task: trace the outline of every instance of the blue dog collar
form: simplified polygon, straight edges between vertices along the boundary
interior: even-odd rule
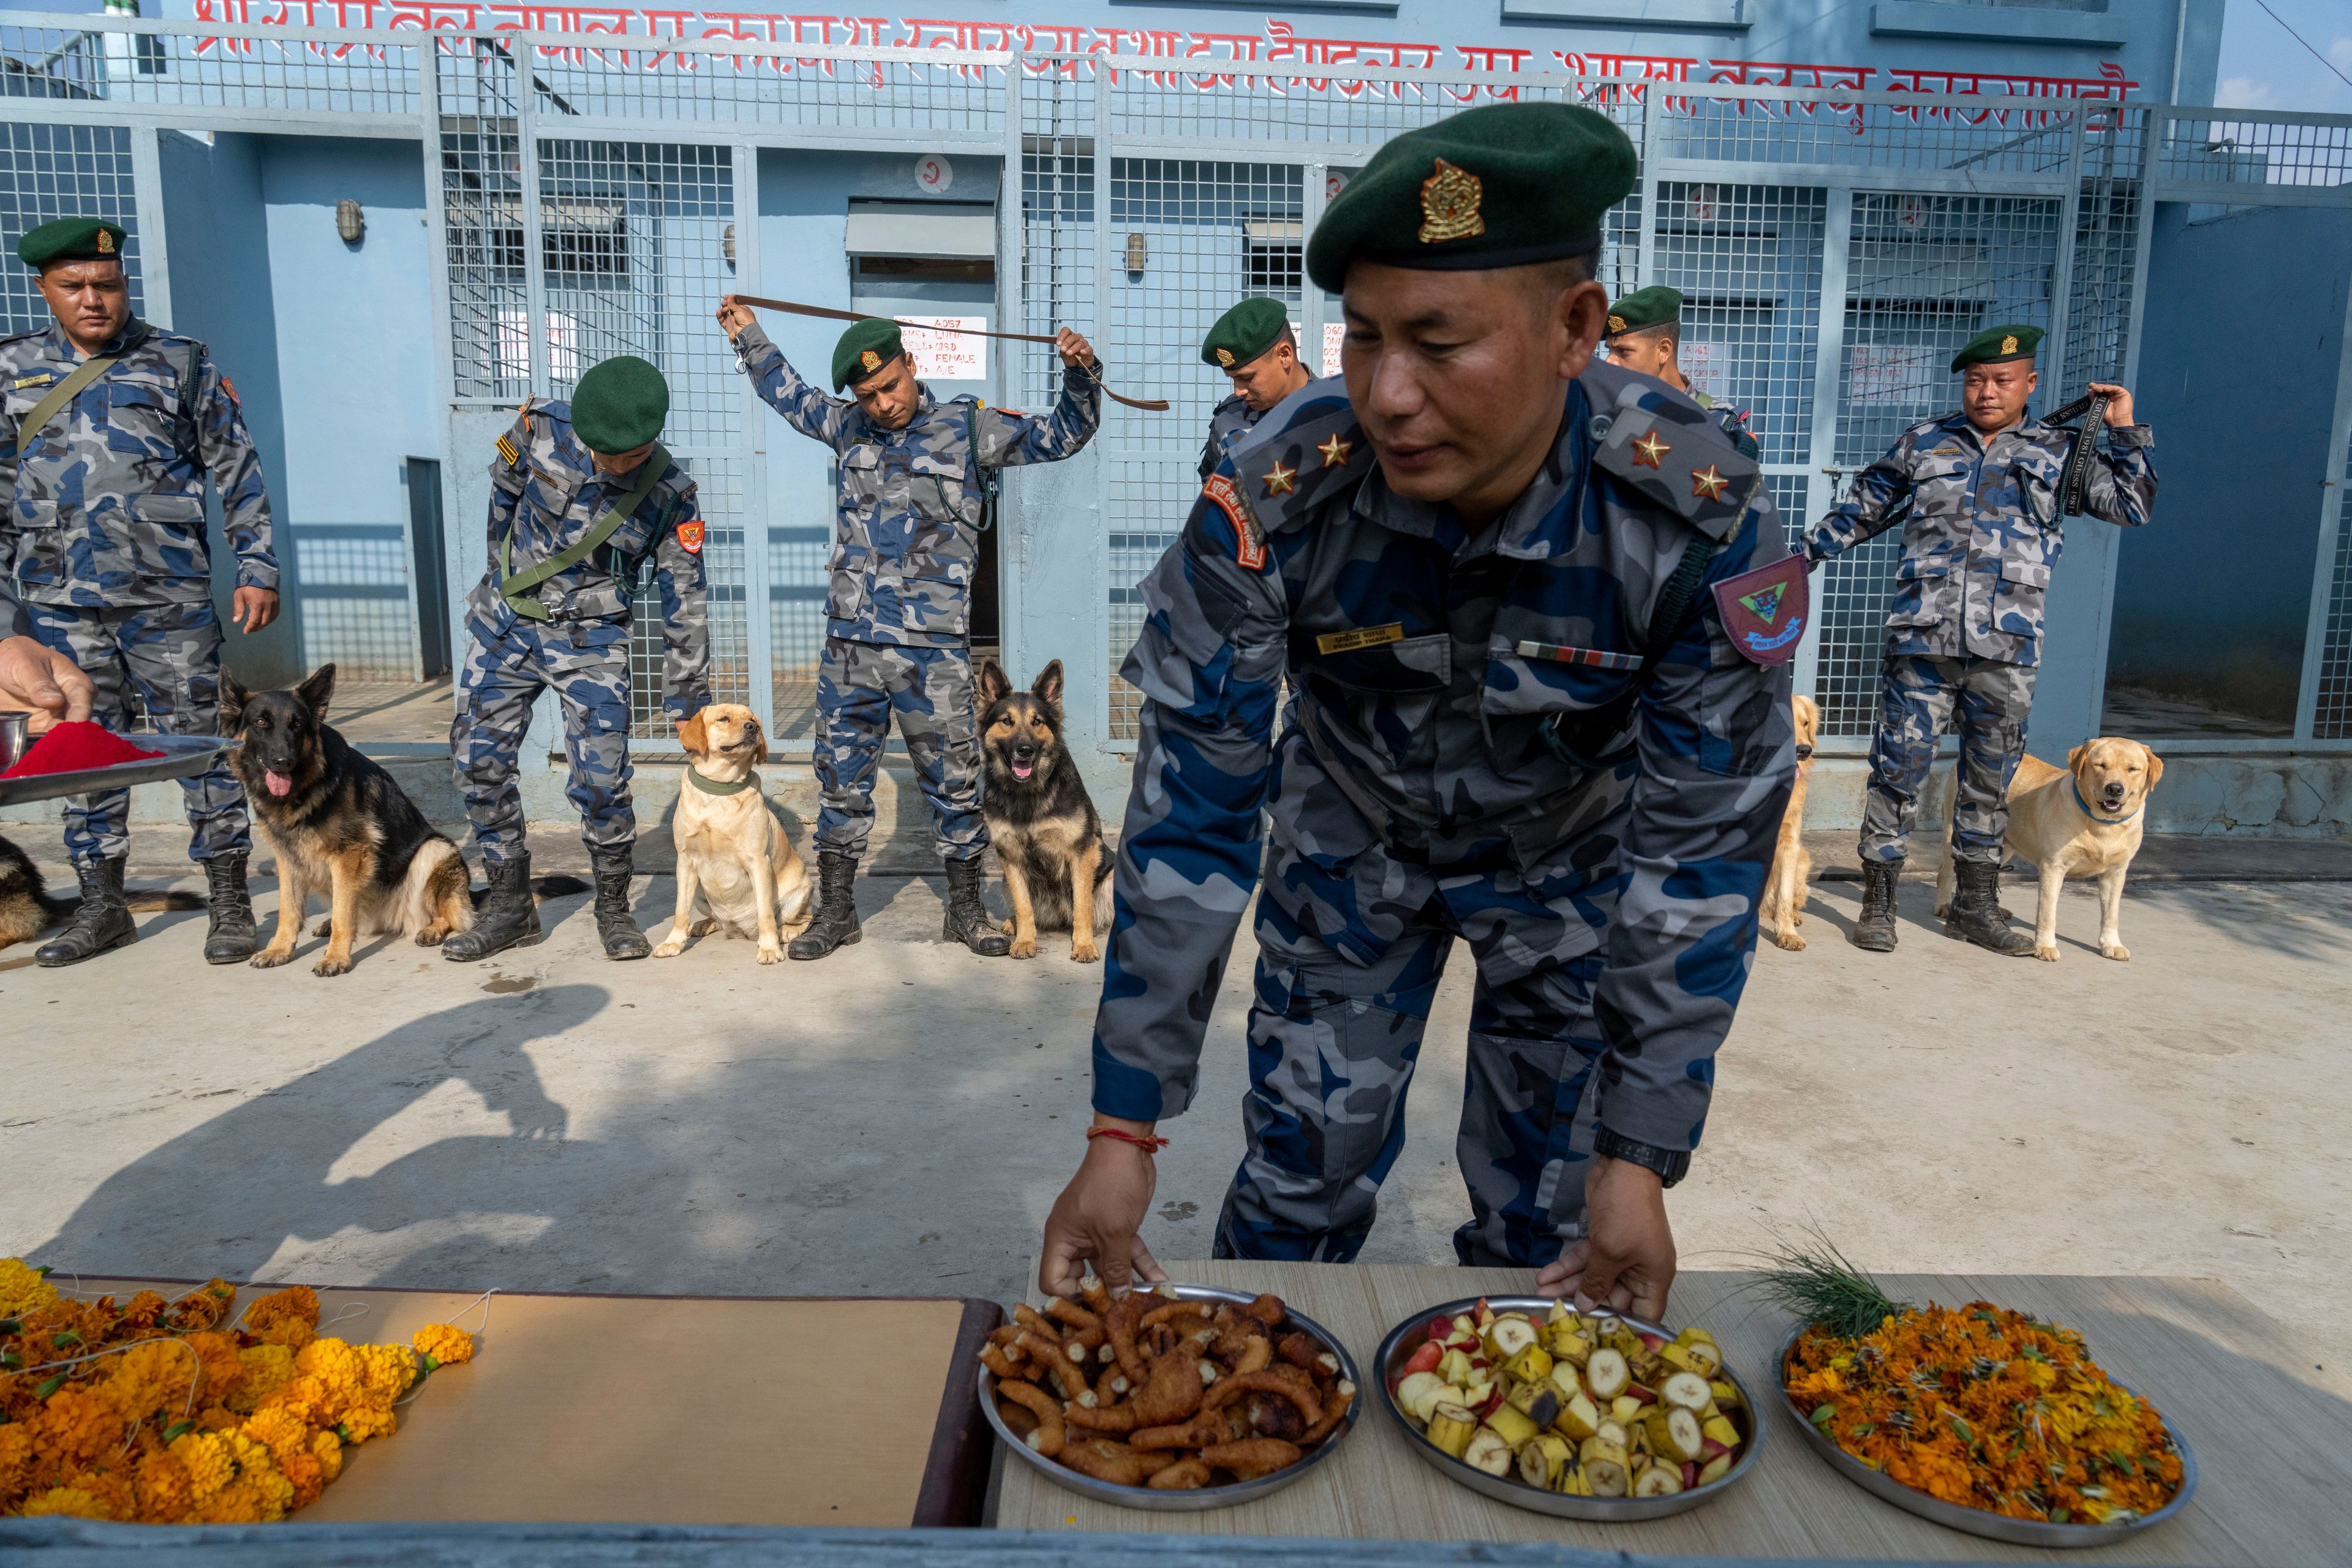
[[[2073,779],[2070,774],[2070,784],[2078,805],[2092,819],[2103,825],[2114,826],[2128,822],[2137,816],[2144,807],[2145,799],[2141,807],[2135,807],[2131,813],[2117,818],[2107,818],[2099,816],[2084,797],[2079,787],[2079,782]]]

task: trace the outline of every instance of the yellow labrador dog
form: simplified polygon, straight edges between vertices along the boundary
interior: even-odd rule
[[[1793,696],[1795,752],[1798,763],[1794,785],[1780,828],[1775,855],[1759,910],[1760,928],[1781,950],[1804,951],[1807,942],[1798,931],[1807,897],[1811,861],[1802,844],[1802,819],[1820,720],[1819,707],[1811,697]]]
[[[805,928],[811,919],[809,875],[763,794],[755,767],[768,757],[760,724],[749,708],[737,704],[711,704],[677,725],[681,745],[690,759],[673,823],[678,894],[672,930],[652,952],[656,958],[677,956],[689,939],[719,930],[732,937],[757,936],[757,963],[769,965],[783,960],[782,939]]]
[[[2119,938],[2119,911],[2126,870],[2143,842],[2145,803],[2163,772],[2163,763],[2147,746],[2134,740],[2109,737],[2089,741],[2071,751],[2063,771],[2030,755],[2022,758],[2008,792],[2009,823],[2004,842],[2009,852],[2035,863],[2040,872],[2034,955],[2043,962],[2057,962],[2056,915],[2063,883],[2068,877],[2098,877],[2101,906],[2099,952],[2110,960],[2127,961],[2131,955]],[[1949,851],[1949,817],[1947,814],[1945,858],[1938,876],[1936,913],[1942,916],[1950,902],[1955,880]]]

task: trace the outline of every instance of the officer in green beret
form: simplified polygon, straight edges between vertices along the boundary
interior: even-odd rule
[[[105,219],[61,217],[25,234],[16,247],[55,319],[49,327],[0,340],[0,477],[8,502],[0,520],[0,553],[29,635],[94,680],[90,717],[113,731],[130,727],[133,691],[159,731],[216,734],[224,630],[215,606],[204,495],[208,478],[220,498],[224,536],[236,557],[230,616],[246,636],[271,625],[279,608],[270,511],[262,468],[232,384],[198,341],[163,331],[131,314],[124,228]],[[205,869],[210,918],[203,952],[209,963],[239,963],[254,953],[258,939],[246,879],[251,838],[246,798],[226,759],[182,783],[194,859]],[[81,901],[69,925],[35,955],[43,967],[76,963],[136,940],[122,887],[130,794],[116,789],[64,802],[65,842],[81,885]]]
[[[1229,375],[1234,390],[1214,408],[1199,469],[1203,480],[1210,477],[1227,447],[1265,413],[1312,379],[1300,360],[1298,346],[1283,302],[1260,297],[1243,300],[1223,314],[1209,331],[1202,345],[1202,359]]]
[[[541,940],[517,773],[519,752],[539,693],[551,689],[557,698],[570,764],[569,797],[581,815],[594,878],[596,927],[608,959],[641,959],[651,950],[631,910],[635,822],[630,789],[630,656],[634,595],[644,563],[653,561],[665,634],[664,711],[675,722],[690,718],[710,700],[703,528],[693,482],[657,441],[670,404],[663,374],[644,358],[622,356],[600,363],[581,377],[570,400],[529,400],[497,445],[488,519],[489,568],[467,600],[468,643],[451,731],[454,773],[490,886],[473,927],[444,943],[445,958],[468,963]]]
[[[1760,894],[1793,773],[1789,667],[1805,586],[1758,468],[1686,395],[1596,358],[1609,296],[1592,279],[1606,212],[1635,186],[1635,151],[1606,116],[1575,104],[1483,105],[1391,139],[1331,204],[1307,247],[1307,272],[1344,307],[1343,374],[1297,393],[1224,452],[1177,538],[1142,585],[1143,629],[1122,671],[1141,695],[1138,755],[1117,857],[1115,920],[1092,1049],[1093,1136],[1044,1234],[1042,1286],[1072,1295],[1089,1259],[1111,1284],[1158,1272],[1137,1233],[1150,1207],[1158,1123],[1186,1110],[1234,930],[1255,901],[1256,945],[1242,1159],[1216,1228],[1218,1256],[1347,1262],[1364,1244],[1405,1131],[1405,1098],[1442,972],[1462,942],[1477,969],[1457,1152],[1470,1201],[1454,1245],[1464,1263],[1525,1266],[1540,1290],[1660,1316],[1676,1258],[1663,1192],[1684,1174],[1705,1122],[1714,1064],[1751,964]]]
[[[2049,584],[2063,547],[2061,478],[2077,442],[2091,442],[2084,510],[2091,516],[2128,528],[2147,522],[2157,489],[2152,432],[2135,421],[2132,395],[2119,384],[2090,383],[2091,393],[2106,397],[2104,428],[2077,431],[2028,416],[2042,329],[2010,323],[1978,331],[1956,353],[1949,368],[1962,377],[1960,411],[1912,426],[1856,478],[1845,500],[1813,530],[1802,546],[1812,563],[1842,553],[1902,521],[1904,552],[1886,622],[1883,702],[1874,738],[1859,848],[1864,877],[1864,907],[1848,940],[1869,952],[1896,947],[1895,891],[1916,806],[1945,730],[1956,727],[1960,743],[1951,846],[1957,893],[1946,910],[1946,934],[2012,957],[2034,951],[2033,938],[2011,926],[1998,900],[1998,876],[2006,854],[2007,790],[2025,748]]]
[[[1709,411],[1742,454],[1755,460],[1760,451],[1748,426],[1746,412],[1728,404],[1717,405],[1711,395],[1693,387],[1677,363],[1685,295],[1671,287],[1658,285],[1638,289],[1609,305],[1605,329],[1610,362],[1634,373],[1656,377]]]
[[[871,834],[873,780],[895,721],[934,818],[934,840],[949,884],[942,938],[986,957],[1007,955],[1013,946],[982,897],[988,830],[980,807],[982,767],[968,634],[970,592],[989,500],[1005,466],[1060,461],[1082,450],[1100,423],[1101,382],[1097,359],[1084,336],[1065,326],[1055,342],[1064,369],[1060,395],[1050,416],[988,407],[969,395],[940,401],[922,381],[896,321],[869,317],[842,332],[831,362],[834,386],[852,399],[828,398],[803,379],[736,296],[728,295],[717,312],[759,395],[796,429],[836,452],[838,526],[817,695],[819,728],[812,760],[819,786],[817,906],[810,924],[787,948],[793,960],[820,960],[863,934],[854,899],[854,871]]]

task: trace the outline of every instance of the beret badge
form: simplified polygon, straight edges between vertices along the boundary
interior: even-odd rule
[[[2015,335],[2006,335],[2002,340],[2000,353],[2007,354],[2013,354],[2018,352],[2019,341]]]
[[[1612,335],[1623,334],[1628,329],[1625,319],[1622,316],[1612,314],[1607,318],[1607,331]]]
[[[111,233],[101,227],[95,237],[96,248],[102,255],[110,255],[114,253],[114,244]]]
[[[1230,368],[1234,363],[1234,356],[1230,350],[1221,347],[1215,350],[1216,357],[1221,367]]]
[[[1433,173],[1421,186],[1423,220],[1416,237],[1421,243],[1431,244],[1473,237],[1485,234],[1486,225],[1480,211],[1484,185],[1478,177],[1440,158],[1435,158]]]
[[[864,369],[868,372],[878,370],[882,362],[877,351],[869,349],[862,352],[859,359]]]

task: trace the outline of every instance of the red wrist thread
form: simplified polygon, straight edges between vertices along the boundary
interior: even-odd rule
[[[1116,1128],[1099,1127],[1089,1129],[1086,1135],[1089,1142],[1097,1138],[1106,1137],[1142,1149],[1148,1153],[1155,1153],[1170,1146],[1170,1140],[1160,1137],[1139,1135]]]

